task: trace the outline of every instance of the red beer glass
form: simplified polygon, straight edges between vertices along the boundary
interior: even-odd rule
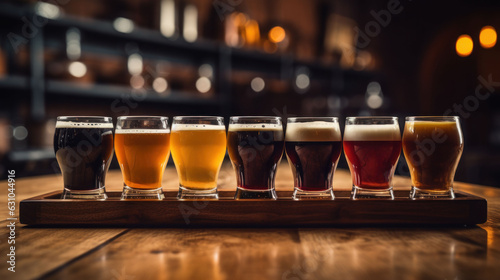
[[[346,122],[343,145],[346,157],[351,173],[353,186],[351,195],[352,199],[365,198],[394,198],[393,192],[392,180],[397,162],[401,152],[401,135],[397,117],[347,117]]]

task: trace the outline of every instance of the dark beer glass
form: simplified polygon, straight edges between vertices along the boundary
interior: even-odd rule
[[[432,198],[437,197],[450,198],[454,198],[453,185],[454,177],[464,146],[462,132],[460,126],[459,118],[455,116],[447,117],[407,117],[403,137],[403,151],[409,167],[412,183],[412,189],[410,193],[410,198]]]
[[[392,187],[392,180],[396,166],[398,160],[401,152],[401,135],[397,117],[347,117],[343,142],[344,152],[351,172],[353,187],[351,196],[353,199],[362,198],[394,198]]]
[[[227,142],[228,144],[228,152],[236,174],[237,180],[237,188],[235,199],[266,198],[276,199],[275,184],[275,176],[278,163],[282,156],[284,148],[284,139],[283,135],[282,122],[280,117],[231,117],[228,132]]]
[[[113,126],[111,117],[83,117],[78,116],[72,117],[65,116],[57,118],[54,140],[54,148],[57,160],[62,172],[64,183],[63,199],[106,199],[105,188],[105,179],[113,153]]]
[[[332,187],[333,177],[342,149],[342,141],[338,118],[331,117],[313,118],[305,118],[288,118],[285,139],[285,148],[287,157],[292,170],[294,181],[294,190],[292,198],[295,200],[306,199],[334,199]]]

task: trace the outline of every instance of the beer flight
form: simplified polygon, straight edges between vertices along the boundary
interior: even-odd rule
[[[286,134],[280,117],[266,116],[235,116],[230,118],[227,136],[223,118],[214,116],[175,116],[170,128],[167,116],[118,116],[115,132],[111,117],[64,116],[57,119],[54,141],[55,154],[62,172],[64,184],[63,199],[106,199],[105,179],[114,151],[122,173],[124,185],[121,199],[163,199],[162,178],[171,151],[179,180],[178,199],[218,199],[217,184],[218,174],[227,150],[236,175],[237,187],[234,199],[277,199],[274,183],[278,164],[285,152],[293,174],[294,186],[293,199],[334,199],[333,178],[342,150],[345,154],[352,177],[351,199],[374,198],[394,199],[392,181],[402,148],[409,167],[412,185],[409,198],[420,199],[441,197],[454,199],[453,182],[456,169],[463,150],[463,138],[458,117],[407,117],[402,137],[397,117],[347,117],[343,139],[337,117],[307,117],[287,118]]]

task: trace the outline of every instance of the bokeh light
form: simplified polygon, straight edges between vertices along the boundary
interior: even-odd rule
[[[75,62],[71,62],[68,66],[68,72],[73,76],[79,78],[83,77],[87,72],[87,69],[86,65],[81,62],[77,61],[73,61]]]
[[[456,42],[456,51],[459,56],[464,57],[468,56],[472,53],[473,49],[473,42],[470,36],[465,34],[460,36],[459,37]]]
[[[253,78],[250,85],[251,85],[252,90],[254,90],[256,92],[261,92],[265,87],[265,82],[262,78],[258,77],[254,77],[256,78]]]
[[[283,28],[279,26],[274,26],[269,32],[269,37],[270,41],[275,42],[273,43],[278,43],[282,42],[285,38],[286,34],[284,29]]]
[[[207,93],[211,88],[211,80],[206,77],[200,77],[196,82],[195,87],[196,85],[197,90],[202,93]]]
[[[494,46],[495,46],[497,39],[497,34],[495,29],[491,26],[486,26],[481,29],[479,37],[481,46],[484,48],[490,48]]]

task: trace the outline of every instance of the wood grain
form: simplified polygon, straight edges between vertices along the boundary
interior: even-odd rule
[[[15,250],[17,262],[15,275],[7,270],[6,255],[10,246],[7,242],[7,233],[6,228],[7,222],[1,222],[0,225],[2,229],[0,236],[0,250],[2,253],[2,262],[0,262],[0,279],[15,279],[9,277],[16,276],[16,279],[31,279],[63,265],[69,261],[82,255],[97,247],[98,247],[125,231],[127,229],[99,229],[77,228],[39,228],[35,229],[28,227],[24,227],[19,224],[16,225],[16,237]]]
[[[80,279],[114,279],[115,275],[120,275],[120,279],[257,279],[264,274],[267,279],[280,279],[282,273],[299,260],[302,250],[298,237],[297,229],[247,229],[243,231],[235,229],[213,229],[209,231],[201,229],[189,229],[185,230],[177,229],[134,229],[116,240],[111,244],[87,256],[80,261],[70,265],[63,270],[48,275],[47,279],[67,279],[71,276]]]
[[[267,228],[263,229],[247,228],[232,229],[224,228],[163,228],[147,229],[97,228],[37,228],[18,225],[16,232],[18,242],[17,255],[17,271],[14,275],[6,270],[5,256],[7,248],[6,239],[8,232],[4,222],[0,223],[0,268],[0,279],[119,279],[305,279],[498,279],[500,264],[500,189],[456,182],[455,189],[488,198],[488,219],[486,223],[471,228],[401,227]],[[17,179],[17,201],[52,191],[61,191],[62,181],[59,175]],[[291,173],[287,165],[280,165],[276,184],[278,190],[292,190]],[[220,173],[220,189],[234,190],[234,174],[227,163]],[[337,170],[334,181],[335,190],[350,189],[349,171]],[[121,191],[122,184],[120,171],[112,171],[108,174],[107,187],[109,191]],[[174,169],[168,168],[164,178],[165,189],[175,190],[177,186],[177,177]],[[409,190],[409,178],[395,177],[395,189]],[[7,201],[6,187],[0,187],[0,201]],[[0,218],[4,221],[7,217],[6,207],[0,207]],[[4,180],[0,185],[7,186]]]

